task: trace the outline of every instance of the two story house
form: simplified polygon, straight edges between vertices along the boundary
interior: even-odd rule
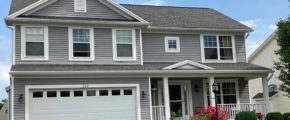
[[[10,116],[11,120],[168,120],[173,117],[180,118],[188,118],[201,108],[217,104],[230,112],[227,119],[233,119],[236,113],[243,110],[253,110],[264,112],[269,111],[269,95],[265,95],[265,104],[250,104],[248,81],[254,78],[262,78],[264,88],[264,93],[268,93],[268,76],[273,70],[246,62],[245,38],[252,29],[217,11],[209,8],[200,8],[155,6],[119,4],[111,0],[12,0],[10,12],[5,19],[6,24],[13,29],[13,65],[10,73],[11,77],[11,107]],[[216,82],[220,91],[214,96],[212,84]]]

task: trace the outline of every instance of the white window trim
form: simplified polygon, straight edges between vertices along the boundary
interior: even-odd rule
[[[214,78],[215,82],[220,83],[235,83],[236,94],[236,98],[237,102],[236,104],[240,104],[240,99],[239,90],[239,86],[238,79],[215,79]],[[206,83],[208,83],[208,79],[203,79],[203,89],[204,101],[204,105],[205,107],[209,106],[208,104],[207,91],[206,87]],[[223,97],[221,97],[221,101],[223,105]],[[223,93],[221,93],[221,96],[223,96]]]
[[[49,40],[48,27],[46,26],[40,26],[29,25],[25,26],[21,26],[21,60],[36,61],[48,61],[49,59],[49,45],[48,40],[49,42],[48,38]],[[44,56],[26,56],[26,38],[25,40],[26,36],[26,27],[43,27],[44,29]]]
[[[222,34],[202,34],[200,35],[200,39],[201,53],[202,63],[236,63],[236,52],[235,39],[234,35]],[[218,59],[216,60],[206,60],[205,58],[204,43],[204,36],[216,36],[217,38],[217,49]],[[220,57],[220,51],[219,47],[220,49],[219,40],[219,36],[231,36],[232,42],[232,48],[233,56],[233,60],[221,60]]]
[[[136,50],[136,33],[135,29],[128,29],[118,28],[116,29],[112,29],[112,37],[113,43],[112,41],[113,45],[113,61],[137,61],[137,58],[136,55],[137,57],[136,53],[137,55]],[[116,31],[118,30],[131,30],[132,32],[132,44],[133,50],[132,48],[133,56],[131,57],[118,57],[117,54],[117,40]]]
[[[95,60],[94,45],[94,28],[80,27],[69,27],[68,29],[69,47],[69,61],[93,61]],[[90,57],[74,57],[73,54],[73,29],[89,29],[90,33]]]
[[[77,5],[76,3],[78,3],[76,1],[78,0],[74,0],[74,12],[79,12],[86,13],[87,11],[87,0],[83,0],[85,5],[84,8],[84,10],[80,10]]]
[[[57,89],[70,88],[70,89],[74,88],[78,89],[79,88],[114,88],[131,87],[136,88],[136,96],[137,116],[137,120],[141,120],[141,104],[140,85],[138,84],[81,84],[77,85],[26,85],[25,88],[25,120],[29,120],[29,106],[30,91],[36,89]]]
[[[173,53],[180,52],[180,37],[169,36],[165,36],[165,52]],[[178,48],[174,49],[169,49],[169,43],[168,45],[169,40],[176,40],[176,47]]]

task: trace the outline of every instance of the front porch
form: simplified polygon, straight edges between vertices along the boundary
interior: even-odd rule
[[[251,104],[249,96],[249,92],[248,83],[249,78],[243,77],[217,77],[212,76],[208,77],[154,77],[150,78],[151,86],[151,96],[152,104],[151,109],[152,115],[152,120],[170,120],[170,118],[174,118],[177,120],[187,120],[193,115],[197,113],[202,108],[209,106],[214,106],[217,98],[218,106],[224,110],[228,111],[227,119],[234,119],[237,113],[243,111],[253,111],[260,112],[265,114],[270,111],[269,102],[269,98],[268,94],[265,94],[265,104]],[[217,81],[219,88],[219,92],[216,99],[214,94],[212,91],[212,84]],[[268,85],[266,77],[263,78],[264,93],[268,93],[268,89],[265,89]]]

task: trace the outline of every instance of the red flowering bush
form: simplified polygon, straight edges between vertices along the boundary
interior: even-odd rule
[[[259,120],[262,120],[263,116],[264,116],[263,113],[259,112],[257,112],[256,115],[257,116]]]
[[[209,106],[208,108],[204,108],[197,112],[199,113],[191,117],[191,120],[215,120],[216,116],[217,118],[216,113],[216,107]],[[218,109],[218,120],[227,120],[227,118],[226,117],[228,113],[229,115],[228,111],[224,110],[222,110],[219,106]],[[204,119],[201,119],[202,118]]]

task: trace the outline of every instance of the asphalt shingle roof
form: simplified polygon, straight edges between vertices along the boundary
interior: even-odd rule
[[[157,6],[140,5],[136,5],[120,4],[123,6],[147,21],[151,24],[151,26],[163,27],[167,27],[190,28],[196,28],[219,29],[236,29],[249,31],[252,29],[231,18],[213,9],[207,8],[201,8],[179,7]],[[39,0],[12,0],[10,11],[10,15],[11,14],[28,6]]]
[[[165,27],[172,27],[193,28],[208,28],[229,29],[247,29],[249,30],[252,29],[231,18],[213,9],[207,8],[201,8],[183,7],[179,7],[157,6],[135,5],[122,4],[123,6],[138,15],[142,18],[148,21],[152,26]]]
[[[175,64],[176,63],[170,63],[166,62],[162,63],[156,62],[152,62],[148,63],[144,63],[144,65],[14,65],[12,66],[11,71],[101,71],[118,70],[122,71],[123,70],[162,70],[162,68]],[[208,63],[206,64],[202,64],[213,68],[215,69],[213,70],[268,70],[270,71],[271,69],[247,63]]]
[[[264,97],[263,93],[259,93],[257,94],[252,98],[255,99],[259,99],[264,98]],[[269,92],[269,96],[270,98],[277,94],[279,92]]]

